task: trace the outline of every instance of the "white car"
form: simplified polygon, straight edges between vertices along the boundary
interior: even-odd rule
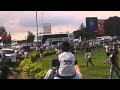
[[[14,62],[16,62],[16,55],[13,49],[7,48],[2,48],[0,51],[0,52],[3,56],[3,58],[5,54],[5,57],[9,59],[11,63]]]
[[[0,53],[0,62],[2,62],[3,58],[3,54]]]

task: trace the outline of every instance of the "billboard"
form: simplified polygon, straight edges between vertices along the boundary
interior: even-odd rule
[[[49,23],[44,23],[43,26],[43,32],[44,34],[51,33],[51,24]]]
[[[86,17],[86,25],[88,32],[92,34],[93,35],[94,33],[95,35],[98,30],[98,24],[97,17]]]
[[[104,24],[105,20],[99,19],[98,22],[98,34],[100,35],[104,35],[105,33]]]

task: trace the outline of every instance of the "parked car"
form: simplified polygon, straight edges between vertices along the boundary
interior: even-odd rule
[[[2,52],[1,54],[0,52],[0,66],[2,64],[3,56]]]
[[[2,48],[0,51],[2,57],[1,61],[3,62],[7,62],[10,66],[13,62],[16,62],[16,55],[13,49],[9,48]],[[5,61],[6,60],[8,61]]]

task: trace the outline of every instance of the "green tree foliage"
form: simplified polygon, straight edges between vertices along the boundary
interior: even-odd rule
[[[29,31],[28,30],[27,41],[28,42],[33,42],[35,35],[33,35],[33,33]]]
[[[115,36],[120,36],[120,17],[115,16],[113,17],[109,17],[105,22],[105,29],[106,35]]]
[[[120,36],[120,17],[116,16],[112,17],[109,17],[109,18],[105,20],[105,25],[104,23],[105,29],[105,35],[108,36]],[[75,39],[77,39],[81,36],[83,38],[88,38],[86,39],[91,38],[93,37],[94,39],[95,36],[92,36],[88,33],[90,32],[86,32],[88,31],[87,28],[81,28],[83,29],[79,30],[73,32]],[[96,32],[96,38],[98,36],[99,36]]]
[[[80,35],[82,38],[87,38],[88,37],[87,28],[82,28],[84,29],[78,30],[73,32],[75,39],[79,39]]]
[[[2,32],[6,32],[6,31],[5,27],[1,26],[0,29],[0,36],[4,33]]]

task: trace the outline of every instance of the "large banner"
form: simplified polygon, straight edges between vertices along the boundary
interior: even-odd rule
[[[100,35],[104,35],[105,34],[104,23],[105,20],[99,19],[98,22],[98,34]]]
[[[92,35],[97,33],[98,29],[98,24],[97,17],[86,17],[86,26],[89,34],[90,32]]]
[[[44,34],[51,33],[51,24],[49,23],[44,23],[43,26],[43,32]]]

